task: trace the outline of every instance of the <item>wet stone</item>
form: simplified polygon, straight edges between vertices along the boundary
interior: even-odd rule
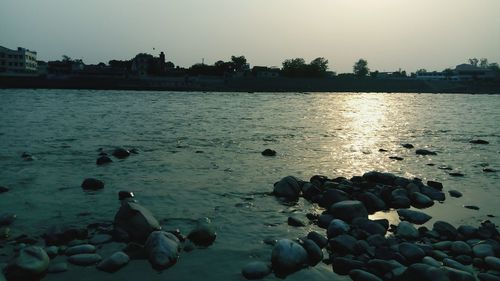
[[[333,259],[332,267],[334,272],[340,275],[345,275],[349,274],[350,271],[356,269],[361,269],[365,266],[363,262],[346,257],[337,257]]]
[[[441,263],[435,259],[429,256],[427,256],[422,259],[422,263],[432,266],[436,267],[440,267],[441,265]]]
[[[112,160],[112,159],[105,155],[104,155],[97,158],[96,163],[96,165],[103,165],[114,162]]]
[[[353,281],[383,281],[383,280],[375,275],[363,270],[357,269],[355,269],[350,272],[349,271],[349,275]]]
[[[305,226],[304,222],[303,222],[299,219],[295,217],[291,216],[292,217],[288,217],[287,224],[288,222],[288,225],[296,227],[303,227]]]
[[[449,190],[448,193],[449,193],[451,197],[459,198],[463,196],[464,195],[460,192],[456,190]]]
[[[343,220],[337,219],[333,219],[330,223],[327,230],[327,237],[330,238],[343,234],[345,234],[350,231],[350,226],[345,222]]]
[[[418,208],[426,208],[431,206],[434,204],[433,200],[426,195],[423,194],[419,192],[415,192],[411,194],[411,201],[412,205]]]
[[[434,188],[438,190],[442,190],[443,188],[443,184],[441,182],[433,181],[429,180],[431,181],[427,181],[427,185],[430,187]]]
[[[327,238],[317,232],[313,231],[311,231],[307,236],[307,238],[315,242],[320,248],[324,248],[328,243],[328,242]]]
[[[207,247],[214,243],[217,235],[214,227],[211,222],[208,218],[204,218],[199,220],[195,228],[188,234],[188,238],[195,244],[199,246]]]
[[[282,197],[286,198],[290,200],[294,200],[298,199],[301,190],[300,186],[299,181],[298,179],[292,176],[287,176],[274,184],[274,188],[273,191],[274,195],[278,197]]]
[[[437,153],[436,152],[424,149],[418,149],[414,152],[418,155],[437,155]]]
[[[489,142],[485,140],[479,139],[472,139],[474,140],[470,140],[469,143],[474,144],[489,144]]]
[[[264,156],[276,156],[276,151],[271,149],[266,149],[260,153]]]
[[[101,261],[97,266],[98,269],[103,271],[110,272],[114,272],[125,266],[130,260],[129,256],[123,252],[117,252],[115,253],[109,257]]]
[[[416,239],[419,237],[419,233],[417,229],[410,223],[405,221],[402,221],[402,223],[401,221],[397,227],[396,232],[397,237],[398,236],[407,239]]]
[[[287,239],[279,240],[273,248],[271,256],[272,266],[275,271],[279,272],[284,274],[291,273],[300,269],[307,264],[308,260],[308,255],[306,251],[302,246],[295,242],[291,240]]]
[[[271,268],[267,263],[259,261],[255,261],[247,264],[243,267],[242,272],[241,272],[244,277],[249,280],[261,279],[270,274],[271,272]]]
[[[473,205],[464,205],[463,207],[469,209],[474,210],[478,210],[481,209],[477,206]]]
[[[36,246],[28,246],[20,249],[18,256],[4,269],[5,277],[9,280],[30,280],[35,279],[42,276],[46,271],[49,265],[49,258],[45,251],[41,248]]]
[[[11,213],[5,213],[0,215],[0,226],[6,226],[10,225],[14,222],[17,217],[15,214]]]
[[[412,210],[406,209],[398,209],[397,212],[401,220],[407,221],[411,223],[418,224],[423,224],[430,220],[432,218],[431,216],[419,211]]]
[[[457,229],[455,227],[448,223],[443,221],[436,221],[433,226],[433,230],[439,233],[439,234],[447,239],[452,240],[454,240],[458,233]]]
[[[500,281],[500,277],[496,275],[485,273],[480,273],[476,276],[478,277],[480,281]]]
[[[488,256],[495,256],[493,248],[490,244],[485,244],[487,243],[483,244],[478,244],[472,247],[472,249],[474,256],[480,258],[484,258]]]
[[[466,243],[462,241],[454,241],[456,242],[452,242],[450,249],[454,255],[461,255],[465,254],[466,255],[471,253],[472,251],[471,247]]]
[[[53,258],[59,254],[59,247],[55,246],[50,246],[45,249],[45,250],[49,257],[52,258]]]
[[[492,256],[486,256],[484,260],[487,266],[491,269],[496,270],[500,272],[500,258]]]
[[[117,148],[113,151],[112,155],[119,159],[123,159],[128,157],[129,155],[130,157],[130,151],[126,150],[128,149],[121,148]]]
[[[69,262],[76,265],[85,266],[94,265],[101,261],[102,257],[98,254],[92,253],[87,253],[85,254],[79,254],[73,255],[68,258],[68,262]]]
[[[50,264],[50,265],[47,271],[49,273],[54,273],[52,274],[66,272],[68,269],[68,264],[64,262],[58,262],[60,263]]]
[[[302,246],[306,251],[308,255],[309,259],[308,258],[309,264],[309,265],[314,266],[323,260],[323,253],[321,249],[314,241],[307,239],[303,242]]]
[[[180,249],[180,245],[178,240],[173,234],[166,232],[160,231],[156,231],[151,233],[146,242],[145,247],[146,252],[148,256],[148,259],[154,269],[161,270],[165,269],[175,264],[179,256]]]
[[[94,236],[89,240],[89,243],[95,245],[104,244],[112,241],[112,236],[108,234],[98,234]]]
[[[88,178],[84,180],[81,185],[82,189],[87,190],[98,190],[104,188],[104,182],[100,180],[92,178]]]
[[[411,149],[415,147],[411,144],[409,143],[405,143],[401,145],[403,146],[402,147],[409,149]]]
[[[330,248],[331,246],[332,251],[336,252],[340,254],[347,254],[355,252],[355,248],[357,240],[353,237],[347,234],[343,234],[338,236],[337,236],[329,240]]]
[[[411,262],[415,262],[420,261],[424,256],[425,258],[425,252],[419,247],[414,244],[406,242],[404,242],[400,244],[398,248],[400,253],[409,261]]]
[[[474,281],[476,280],[474,276],[471,273],[457,269],[448,267],[443,267],[446,271],[447,275],[451,281]]]
[[[351,222],[355,218],[361,217],[366,218],[368,217],[368,213],[365,207],[362,202],[358,201],[354,201],[348,200],[349,201],[344,201],[333,204],[329,209],[329,213],[334,217],[343,220],[347,222]]]
[[[95,253],[96,249],[97,248],[93,245],[88,244],[84,244],[82,245],[74,246],[67,249],[66,248],[65,254],[68,256],[70,256],[78,254],[82,254]]]

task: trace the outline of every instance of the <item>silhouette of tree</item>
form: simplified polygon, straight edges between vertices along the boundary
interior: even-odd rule
[[[373,71],[375,72],[370,72],[370,77],[377,78],[378,74],[379,76],[379,71],[377,70]]]
[[[286,59],[282,64],[282,72],[284,76],[293,77],[320,77],[325,76],[326,72],[328,68],[328,60],[322,57],[318,57],[310,62],[310,64],[306,64],[304,59],[302,58]]]
[[[479,63],[479,67],[484,68],[488,68],[489,64],[488,61],[489,60],[485,58],[481,58]]]
[[[71,62],[72,61],[71,57],[67,56],[68,55],[63,55],[62,57],[62,61],[65,62]]]
[[[231,62],[233,63],[234,67],[235,70],[238,71],[247,70],[249,67],[246,60],[245,56],[231,56]]]
[[[364,59],[360,59],[354,64],[353,68],[353,72],[359,77],[364,77],[369,73],[368,62]]]
[[[468,61],[469,64],[477,67],[479,62],[480,61],[476,58],[469,58]]]
[[[443,72],[443,73],[447,79],[449,79],[453,76],[454,72],[451,68],[446,68]]]
[[[429,72],[425,69],[420,69],[415,72],[417,75],[421,75],[426,73]]]
[[[328,67],[328,60],[322,57],[319,57],[311,61],[310,66],[311,69],[310,70],[313,74],[317,74],[319,75],[323,74],[327,71]]]

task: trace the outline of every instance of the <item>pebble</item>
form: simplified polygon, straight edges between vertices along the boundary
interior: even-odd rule
[[[409,149],[411,149],[415,147],[413,145],[409,143],[404,143],[406,144],[402,144],[402,147]]]
[[[472,269],[470,269],[462,264],[452,259],[446,258],[442,260],[443,264],[443,265],[449,267],[462,271],[473,273]]]
[[[96,249],[97,248],[93,245],[89,244],[85,244],[81,245],[70,247],[66,249],[65,253],[67,256],[71,256],[79,254],[86,254],[95,253]]]
[[[454,241],[456,242],[452,242],[451,245],[450,249],[454,255],[463,255],[463,254],[467,255],[471,253],[472,251],[471,247],[466,243],[462,241]]]
[[[450,176],[457,177],[462,177],[466,176],[462,173],[458,172],[452,172],[448,173]]]
[[[405,221],[402,221],[402,223],[401,221],[397,227],[396,232],[397,237],[398,236],[407,239],[416,239],[419,237],[419,233],[417,229],[410,223]]]
[[[92,178],[88,178],[84,180],[81,185],[82,189],[87,190],[98,190],[104,188],[104,182],[97,179]]]
[[[483,243],[485,244],[478,244],[472,247],[472,249],[474,256],[480,258],[484,258],[488,256],[495,256],[493,248],[490,244]]]
[[[296,227],[304,227],[305,225],[305,223],[301,221],[301,220],[295,217],[291,216],[292,217],[288,217],[287,224],[288,222],[288,225]]]
[[[451,197],[459,198],[463,196],[464,195],[460,192],[456,190],[450,190],[448,191]]]
[[[476,281],[475,277],[470,273],[468,272],[453,268],[447,267],[443,267],[443,269],[445,269],[448,276],[450,280],[455,281]]]
[[[108,234],[98,234],[94,236],[89,240],[89,243],[95,245],[104,244],[112,241],[112,236]]]
[[[410,281],[421,281],[425,280],[440,281],[452,281],[448,277],[446,270],[425,264],[421,263],[416,263],[409,266],[404,273],[401,280]]]
[[[271,257],[272,266],[274,270],[284,274],[291,273],[300,269],[307,264],[308,260],[308,255],[306,251],[302,246],[295,242],[291,240],[287,239],[282,239],[277,242],[273,248],[272,252]]]
[[[384,281],[378,277],[377,276],[363,270],[357,269],[355,269],[349,272],[349,274],[350,278],[354,281]]]
[[[490,268],[495,270],[500,271],[500,258],[499,258],[492,256],[486,256],[484,260],[485,262],[489,267]]]
[[[50,273],[59,273],[66,272],[68,269],[68,264],[64,262],[60,262],[60,263],[51,264],[48,269],[47,272]]]
[[[79,254],[73,255],[68,258],[68,262],[69,262],[76,265],[85,266],[92,265],[96,264],[102,260],[102,257],[98,254],[92,253],[88,253],[84,254]]]
[[[485,140],[479,139],[472,139],[474,140],[470,140],[469,143],[474,144],[489,144],[489,142]]]
[[[250,280],[261,279],[270,274],[271,272],[271,268],[267,263],[260,261],[256,261],[248,263],[244,266],[241,272],[242,274],[245,278]]]
[[[436,267],[440,267],[441,265],[441,263],[435,259],[429,256],[427,256],[422,259],[422,263],[432,266]]]
[[[327,236],[329,239],[342,234],[349,232],[350,228],[349,224],[340,219],[333,219],[328,226],[327,231]]]
[[[446,222],[442,221],[436,221],[433,226],[433,230],[435,231],[445,238],[445,239],[454,240],[457,235],[458,232],[456,228],[450,224]]]
[[[115,272],[126,265],[130,260],[129,256],[123,252],[120,251],[113,254],[109,257],[101,261],[97,266],[98,269],[103,271],[110,272]]]
[[[432,206],[434,203],[434,201],[426,195],[423,194],[419,192],[415,192],[411,194],[411,202],[414,207],[421,208],[426,208]]]
[[[430,220],[432,218],[431,216],[419,211],[412,210],[406,209],[398,209],[397,212],[401,220],[407,221],[411,223],[418,224],[423,224]]]
[[[338,236],[337,236],[329,240],[329,244],[331,248],[332,251],[345,255],[345,254],[354,253],[357,240],[352,236],[347,234],[343,234]]]
[[[464,205],[463,207],[469,209],[474,210],[478,210],[481,209],[477,206],[471,205]]]

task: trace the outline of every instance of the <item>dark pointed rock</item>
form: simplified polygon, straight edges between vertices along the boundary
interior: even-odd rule
[[[124,232],[133,241],[144,243],[150,234],[151,232],[162,229],[154,216],[149,210],[135,202],[132,201],[122,200],[122,204],[114,219],[114,225],[115,233]]]

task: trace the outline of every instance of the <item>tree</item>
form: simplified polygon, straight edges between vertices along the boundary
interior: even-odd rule
[[[354,74],[358,76],[359,77],[365,77],[369,72],[368,64],[366,60],[364,59],[360,59],[354,64],[353,69]]]
[[[379,72],[380,71],[376,70],[372,72],[370,72],[370,77],[375,78],[377,78],[379,74]]]
[[[488,60],[489,59],[484,58],[480,59],[479,66],[479,67],[484,68],[488,68],[489,65]]]
[[[302,76],[304,72],[306,65],[305,60],[302,58],[297,58],[293,59],[289,59],[285,60],[282,64],[282,71],[285,76],[294,77]]]
[[[488,65],[488,69],[492,70],[493,71],[498,75],[500,75],[500,68],[498,63],[491,63]]]
[[[240,71],[248,69],[249,67],[246,60],[245,56],[231,56],[231,61],[233,64],[236,71]]]
[[[319,75],[323,75],[326,72],[328,68],[328,60],[322,57],[319,57],[311,61],[310,65],[311,71],[315,74]]]
[[[72,61],[71,57],[67,56],[68,55],[63,55],[62,57],[62,61],[65,62],[71,62]]]
[[[416,71],[417,76],[418,75],[421,75],[426,73],[429,72],[425,69],[420,69]]]
[[[454,72],[451,68],[448,68],[443,71],[443,72],[446,78],[449,79],[453,76]]]
[[[477,67],[479,62],[480,61],[476,58],[469,58],[468,60],[469,64]]]

